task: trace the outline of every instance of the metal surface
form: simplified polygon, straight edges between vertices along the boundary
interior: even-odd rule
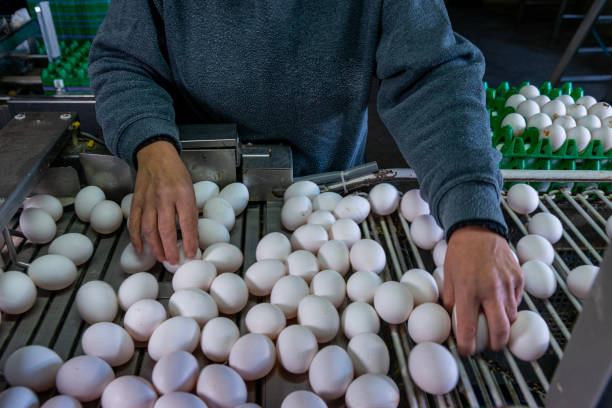
[[[133,191],[134,187],[135,173],[126,162],[113,155],[81,153],[79,159],[84,171],[85,178],[88,185],[94,185],[100,187],[104,192],[108,199],[120,202],[123,197]]]
[[[292,153],[290,147],[279,145],[243,145],[242,150],[242,182],[249,188],[250,201],[267,201],[282,200],[282,195],[275,195],[274,191],[282,191],[288,187],[293,181]]]
[[[49,61],[53,61],[61,56],[61,51],[59,45],[51,11],[49,4],[49,1],[41,1],[35,8],[35,10],[40,27],[41,32],[45,46],[45,48]]]
[[[39,26],[37,20],[30,20],[20,27],[15,31],[8,35],[4,36],[0,39],[0,57],[5,57],[13,50],[25,41],[39,33]]]

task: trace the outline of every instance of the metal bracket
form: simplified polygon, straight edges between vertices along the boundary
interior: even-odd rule
[[[13,242],[11,233],[9,231],[8,227],[4,227],[2,230],[2,234],[7,248],[8,250],[9,258],[14,266],[17,266],[26,270],[29,268],[29,264],[19,261],[17,257],[17,252]]]

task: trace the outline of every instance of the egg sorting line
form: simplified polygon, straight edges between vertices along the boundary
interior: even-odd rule
[[[506,350],[500,354],[486,353],[470,358],[459,358],[452,335],[446,342],[458,364],[460,381],[457,388],[448,394],[435,396],[424,393],[412,383],[407,366],[407,358],[414,345],[407,332],[406,325],[383,325],[382,335],[393,354],[390,375],[403,389],[402,402],[410,406],[462,406],[515,404],[542,405],[551,374],[550,368],[542,367],[539,362],[524,363],[517,360]],[[563,356],[562,348],[570,338],[569,330],[582,304],[569,293],[563,283],[572,265],[596,263],[601,259],[600,252],[608,239],[601,229],[606,219],[595,209],[609,214],[612,206],[605,195],[599,191],[592,192],[601,200],[594,202],[584,196],[561,191],[558,196],[552,193],[542,195],[539,205],[541,211],[551,211],[561,218],[565,228],[562,250],[555,253],[555,272],[560,288],[551,300],[532,299],[527,293],[524,301],[528,308],[544,316],[552,333],[551,348],[543,360],[559,359]],[[80,341],[82,333],[87,326],[80,318],[73,304],[75,290],[58,293],[40,291],[35,305],[23,318],[9,317],[4,320],[0,332],[0,368],[11,353],[26,343],[49,345],[65,360],[75,355],[83,354]],[[361,225],[363,237],[379,242],[387,252],[387,264],[382,273],[384,280],[400,280],[403,272],[414,267],[430,270],[429,251],[418,250],[410,235],[410,226],[402,216],[396,213],[385,217],[370,215]],[[58,231],[85,233],[94,243],[94,255],[80,272],[75,289],[92,280],[105,280],[117,289],[124,277],[118,262],[122,250],[129,241],[125,226],[114,236],[99,236],[86,224],[80,222],[72,213],[68,212],[58,221]],[[245,214],[236,218],[236,225],[230,235],[230,242],[242,249],[245,257],[243,271],[255,261],[255,245],[264,234],[281,230],[281,205],[276,203],[250,204]],[[293,389],[308,389],[307,376],[289,376],[277,365],[264,380],[248,383],[248,401],[259,400],[265,406],[280,406],[283,396]],[[150,379],[155,362],[148,355],[142,344],[137,344],[137,354],[128,363],[117,368],[116,376],[134,374]],[[504,199],[502,206],[507,214],[513,243],[528,233],[520,216],[510,209]],[[151,272],[160,280],[159,299],[166,305],[172,292],[171,275],[158,264]],[[26,262],[44,254],[47,248],[24,244],[23,240],[17,239],[20,260]],[[595,232],[601,242],[587,239],[572,221],[573,216],[581,217]],[[246,333],[246,308],[239,316],[239,327],[242,334]],[[346,348],[347,340],[340,334],[333,342]],[[204,358],[198,348],[196,355],[201,362]],[[578,260],[565,261],[569,253]],[[2,377],[0,389],[7,387]],[[566,200],[560,204],[560,197]]]

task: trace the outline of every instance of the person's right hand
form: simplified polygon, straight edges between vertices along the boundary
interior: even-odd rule
[[[157,141],[142,148],[137,154],[138,168],[129,221],[131,242],[139,254],[143,248],[143,236],[158,261],[167,261],[172,264],[176,264],[180,260],[177,246],[176,215],[178,213],[184,251],[187,258],[194,258],[198,246],[197,223],[198,211],[191,177],[174,146],[166,141]]]

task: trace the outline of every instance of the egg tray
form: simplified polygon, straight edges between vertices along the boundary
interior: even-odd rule
[[[91,41],[83,40],[70,40],[72,41],[60,40],[61,57],[54,61],[49,63],[47,67],[42,70],[41,77],[41,81],[45,95],[54,95],[59,90],[56,86],[56,81],[61,80],[63,84],[62,92],[70,94],[91,94],[90,81],[88,74],[88,58],[91,45]]]

